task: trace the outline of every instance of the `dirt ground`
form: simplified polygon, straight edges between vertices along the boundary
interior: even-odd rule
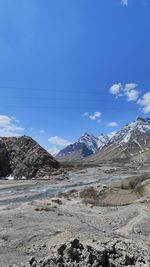
[[[142,195],[138,194],[133,190],[128,188],[124,189],[124,184],[121,183],[131,178],[138,176],[136,172],[132,170],[111,169],[107,167],[101,168],[93,168],[82,170],[74,173],[70,172],[64,180],[56,179],[56,181],[0,181],[0,267],[8,267],[14,264],[17,266],[24,266],[29,260],[33,256],[40,259],[48,255],[51,251],[55,251],[59,245],[74,238],[79,238],[83,244],[99,241],[111,240],[115,238],[124,238],[124,240],[132,240],[146,248],[150,248],[150,209],[149,180],[142,182],[145,190]],[[104,197],[100,198],[98,202],[92,202],[88,201],[82,197],[82,192],[91,186],[103,192]],[[70,193],[64,194],[66,191]]]

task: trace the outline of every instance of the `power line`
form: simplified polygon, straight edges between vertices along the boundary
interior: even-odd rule
[[[20,105],[22,106],[14,105],[6,105],[3,107],[1,104],[1,109],[4,108],[8,108],[23,109],[56,109],[73,110],[83,110],[81,111],[88,110],[93,110],[93,108],[93,107],[85,106],[79,107],[81,106],[72,107],[74,106],[65,107],[67,106],[45,106],[47,105],[41,106],[33,106],[35,105],[30,106],[26,106]],[[131,110],[127,108],[122,107],[118,107],[108,108],[102,107],[103,111],[108,110],[113,111],[117,110],[115,111],[130,111],[131,113]],[[95,109],[99,109],[101,108],[97,106],[95,107],[94,108]],[[136,111],[136,106],[135,109]]]
[[[0,95],[1,99],[3,98],[16,99],[20,99],[24,100],[25,99],[30,100],[28,99],[35,100],[78,100],[77,98],[71,97],[60,97],[44,96],[10,96],[2,95],[1,97]],[[114,102],[114,100],[107,99],[101,98],[99,99],[89,99],[90,100],[88,101],[104,102]],[[86,98],[86,103],[88,100],[88,98],[87,100]],[[121,101],[123,101],[122,99]]]
[[[87,91],[83,91],[76,89],[71,89],[67,90],[63,89],[42,88],[26,87],[16,87],[10,86],[12,87],[8,86],[0,86],[0,89],[2,89],[15,90],[26,91],[28,90],[33,92],[33,91],[37,92],[38,91],[42,91],[40,92],[46,91],[50,93],[71,93],[86,94],[91,94],[98,95],[102,92],[94,91],[91,92]]]

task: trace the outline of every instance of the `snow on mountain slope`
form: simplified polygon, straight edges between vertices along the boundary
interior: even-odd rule
[[[145,134],[150,132],[150,119],[148,118],[146,119],[139,117],[138,116],[137,120],[129,124],[122,129],[113,136],[113,137],[110,141],[110,143],[116,142],[121,144],[122,143],[128,143],[133,135],[135,136],[135,138],[140,135]]]
[[[107,135],[101,134],[102,135],[98,136],[98,148],[100,149],[106,145],[109,141],[109,137]]]
[[[108,143],[108,137],[102,134],[98,137],[96,137],[93,135],[86,133],[78,139],[75,143],[71,144],[59,152],[56,157],[59,159],[75,160],[90,156],[90,155],[94,154],[97,150],[102,148],[102,147]]]
[[[105,162],[114,162],[118,163],[120,162],[125,163],[131,161],[137,160],[141,158],[144,159],[144,155],[141,157],[142,152],[144,154],[145,152],[145,161],[148,161],[148,155],[150,155],[150,120],[149,118],[145,119],[140,117],[138,117],[135,121],[127,125],[115,134],[110,140],[106,146],[105,146],[99,151],[92,156],[88,160],[94,161],[96,163],[104,161]]]

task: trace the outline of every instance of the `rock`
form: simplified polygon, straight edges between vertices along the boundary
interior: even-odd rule
[[[142,266],[149,266],[150,260],[150,252],[143,249],[136,244],[128,242],[127,243],[122,240],[115,240],[104,243],[97,243],[96,247],[87,246],[83,246],[77,238],[71,242],[61,245],[58,249],[56,254],[52,255],[41,261],[36,263],[35,267],[94,267],[112,267],[133,266],[137,267]],[[32,258],[33,264],[36,260]]]
[[[31,257],[31,259],[29,261],[30,266],[35,267],[37,266],[37,262],[34,257]]]
[[[11,171],[11,170],[10,166],[7,152],[5,144],[0,140],[0,177],[6,177]]]
[[[31,178],[35,178],[50,177],[54,171],[55,173],[58,168],[59,168],[59,163],[45,150],[35,141],[31,138],[26,136],[21,136],[23,137],[7,137],[9,138],[4,137],[0,138],[0,177],[6,177],[11,175],[15,178],[24,178],[22,177]]]

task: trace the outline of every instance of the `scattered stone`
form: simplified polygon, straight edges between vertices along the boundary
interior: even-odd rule
[[[52,199],[52,203],[53,202],[59,205],[62,205],[62,201],[59,199]]]
[[[66,243],[59,247],[56,253],[44,259],[37,262],[33,256],[29,262],[31,267],[119,267],[128,266],[143,267],[150,266],[150,253],[149,251],[138,246],[137,244],[128,242],[128,243],[122,240],[115,240],[103,243],[96,243],[96,247],[88,246],[90,245],[84,246],[78,239],[74,239],[72,242]]]
[[[30,261],[29,259],[29,263],[32,267],[36,267],[37,263],[37,262],[34,257],[31,257]]]

